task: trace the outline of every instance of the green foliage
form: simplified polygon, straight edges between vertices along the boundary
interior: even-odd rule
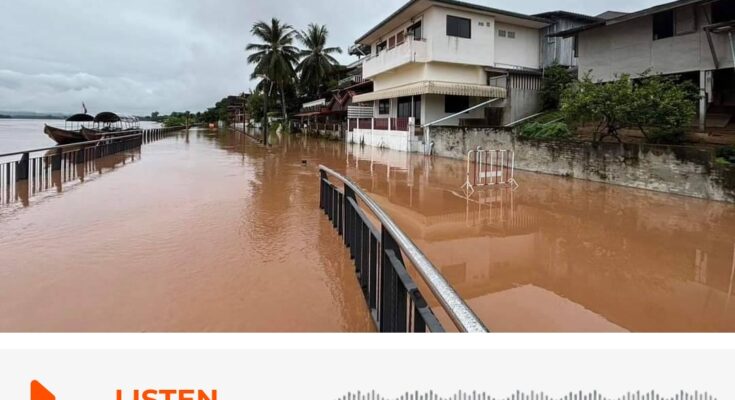
[[[697,114],[696,104],[699,96],[698,88],[689,82],[678,83],[673,77],[654,76],[645,76],[636,84],[631,116],[631,124],[639,128],[650,143],[677,143],[682,141],[686,129]]]
[[[250,95],[247,106],[250,114],[250,118],[258,122],[262,122],[264,115],[263,103],[266,97],[263,93],[259,92],[255,92]],[[275,104],[275,103],[272,97],[268,99],[268,108],[271,109]]]
[[[726,147],[722,147],[717,149],[716,155],[717,159],[716,160],[718,164],[722,165],[726,165],[735,164],[735,146],[728,146]]]
[[[572,135],[566,123],[562,122],[552,122],[548,123],[532,122],[523,126],[519,135],[524,138],[537,139],[569,139]]]
[[[272,86],[272,82],[281,93],[283,116],[286,120],[285,86],[291,82],[295,75],[295,66],[299,60],[300,50],[293,45],[294,38],[298,37],[298,34],[291,25],[285,24],[273,17],[270,24],[262,21],[256,22],[251,29],[253,36],[261,42],[247,44],[246,51],[251,52],[247,59],[248,63],[256,65],[251,76],[252,79],[261,78],[259,90],[266,90],[265,85]]]
[[[569,71],[567,68],[558,65],[554,65],[546,69],[545,69],[542,83],[541,96],[543,103],[544,110],[558,109],[560,104],[562,93],[574,82],[575,78]]]
[[[637,82],[626,74],[617,76],[615,80],[605,83],[593,82],[588,72],[582,79],[565,90],[562,96],[561,110],[567,121],[578,123],[597,123],[593,136],[593,141],[601,141],[608,137],[612,137],[620,141],[619,130],[626,128],[639,128],[649,142],[670,143],[681,139],[686,128],[696,113],[697,92],[690,83],[679,83],[675,79],[651,75],[644,73]]]
[[[163,120],[163,124],[165,127],[184,126],[187,124],[187,120],[185,115],[178,113],[171,113],[173,114],[167,117]]]
[[[306,89],[308,94],[319,95],[320,91],[325,83],[329,83],[327,79],[339,64],[337,60],[331,55],[343,52],[339,47],[327,47],[328,30],[325,25],[309,24],[307,30],[300,33],[298,37],[304,48],[300,53],[301,60],[298,65],[297,71],[300,75],[300,79],[302,86]]]

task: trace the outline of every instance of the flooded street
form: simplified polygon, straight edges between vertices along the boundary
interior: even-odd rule
[[[0,331],[371,331],[373,327],[345,247],[319,208],[318,163],[349,175],[385,209],[433,262],[492,331],[735,331],[735,205],[713,202],[537,174],[516,172],[518,190],[482,190],[467,200],[461,192],[466,166],[460,161],[420,156],[285,135],[273,148],[264,149],[242,134],[195,130],[146,145],[125,164],[117,163],[87,180],[29,200],[26,206],[16,203],[0,205]]]

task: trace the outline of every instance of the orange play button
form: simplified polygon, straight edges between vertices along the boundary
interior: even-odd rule
[[[31,382],[31,400],[55,400],[55,396],[38,381],[35,380]]]

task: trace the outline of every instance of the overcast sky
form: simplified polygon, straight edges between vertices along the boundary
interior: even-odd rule
[[[328,25],[331,44],[345,48],[363,33],[401,6],[405,0],[126,0],[1,0],[0,5],[0,111],[77,112],[85,101],[91,113],[107,110],[146,115],[155,110],[165,113],[175,110],[201,111],[226,95],[247,91],[255,84],[249,80],[251,66],[246,65],[244,47],[251,40],[249,30],[255,20],[276,17],[302,30],[310,22]],[[605,10],[632,11],[664,2],[660,0],[536,0],[505,1],[499,0],[467,0],[479,4],[525,13],[534,13],[558,9],[597,15]],[[339,60],[350,63],[351,57],[345,54]]]

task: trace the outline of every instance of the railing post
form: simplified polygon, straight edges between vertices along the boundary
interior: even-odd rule
[[[16,182],[22,181],[28,179],[29,172],[30,160],[29,153],[23,153],[23,154],[20,160],[16,162]]]
[[[381,231],[381,243],[382,247],[381,252],[381,300],[379,326],[380,332],[407,332],[406,304],[407,300],[405,290],[401,290],[402,283],[398,275],[390,258],[389,253],[394,256],[395,260],[404,265],[400,248],[396,241],[386,229],[382,226]]]
[[[77,164],[81,164],[85,162],[86,157],[85,152],[85,148],[84,146],[80,146],[80,147],[76,153],[74,162]]]

